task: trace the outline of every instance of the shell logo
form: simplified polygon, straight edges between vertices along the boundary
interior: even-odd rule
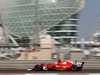
[[[55,67],[58,68],[58,65]]]
[[[59,68],[57,67],[62,68],[62,66],[58,66],[57,64],[56,68]]]
[[[49,67],[51,66],[49,65],[48,65]]]

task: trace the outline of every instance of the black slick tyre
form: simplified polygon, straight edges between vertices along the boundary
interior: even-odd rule
[[[72,71],[77,71],[78,70],[78,66],[76,65],[72,65],[71,68]]]
[[[40,71],[41,70],[41,66],[39,65],[35,65],[34,70],[36,71]]]

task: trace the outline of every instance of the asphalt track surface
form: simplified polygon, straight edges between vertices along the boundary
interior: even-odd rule
[[[60,71],[62,70],[58,71],[33,71],[21,70],[0,70],[0,74],[18,74],[29,73],[27,74],[32,73],[100,73],[100,69],[83,69],[80,71]]]

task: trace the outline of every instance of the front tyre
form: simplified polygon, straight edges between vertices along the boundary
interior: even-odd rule
[[[77,71],[78,70],[78,66],[76,65],[72,65],[71,68],[72,71]]]
[[[35,65],[34,70],[36,71],[40,71],[41,70],[41,66],[39,65]]]

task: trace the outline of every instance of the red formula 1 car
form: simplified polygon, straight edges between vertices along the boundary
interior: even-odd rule
[[[79,71],[83,68],[84,62],[79,63],[75,61],[76,62],[69,61],[65,61],[57,60],[59,61],[54,64],[52,63],[48,64],[44,64],[36,65],[30,69],[27,70],[30,71],[34,71],[32,70],[37,71],[46,70],[44,71],[49,70],[68,70],[75,71]]]

